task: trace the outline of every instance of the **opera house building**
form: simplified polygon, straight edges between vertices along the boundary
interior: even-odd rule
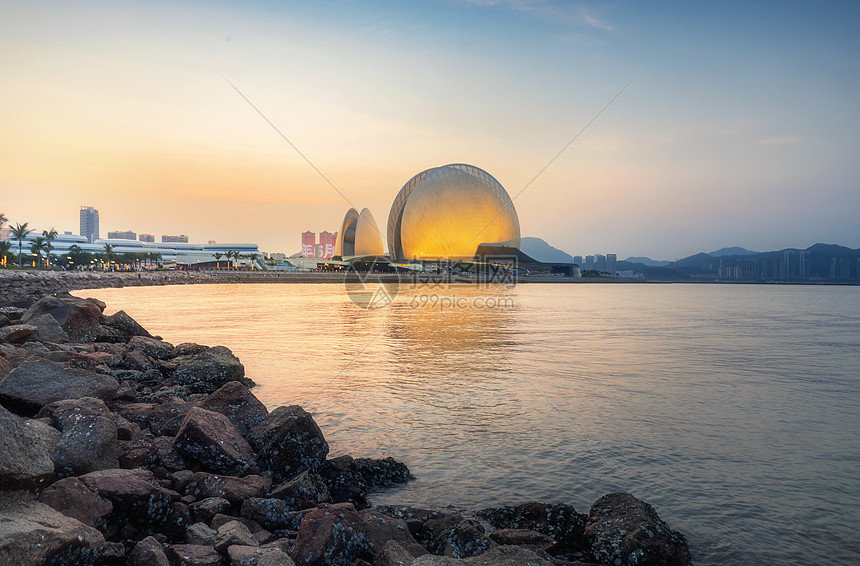
[[[473,259],[480,244],[512,248],[520,248],[520,228],[517,213],[507,192],[495,178],[482,169],[466,164],[450,164],[421,171],[405,184],[393,202],[388,221],[387,234],[390,257],[395,260],[432,259]],[[347,248],[344,239],[344,256]]]
[[[365,207],[359,214],[354,208],[350,208],[345,215],[335,246],[335,255],[344,258],[371,256],[380,256],[384,255],[382,235],[369,209]]]

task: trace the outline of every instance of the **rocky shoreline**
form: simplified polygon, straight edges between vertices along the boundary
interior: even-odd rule
[[[6,564],[27,565],[315,565],[357,566],[508,565],[690,565],[690,556],[685,538],[662,522],[651,506],[626,493],[605,494],[584,514],[567,505],[536,502],[476,511],[371,505],[372,492],[413,480],[408,466],[391,458],[328,457],[329,446],[312,416],[298,405],[269,410],[252,394],[253,385],[240,362],[227,347],[169,343],[151,335],[123,311],[105,317],[103,302],[59,293],[35,298],[35,287],[15,295],[0,287],[0,555]],[[92,284],[92,280],[63,277],[63,285]]]

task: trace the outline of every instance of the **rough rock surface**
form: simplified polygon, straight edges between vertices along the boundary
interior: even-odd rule
[[[126,566],[171,566],[162,546],[154,537],[150,536],[143,539],[137,543],[129,554],[127,559]]]
[[[209,546],[185,544],[175,544],[169,546],[166,551],[166,555],[172,564],[186,566],[219,566],[225,563],[222,556],[213,547]]]
[[[315,470],[308,469],[289,480],[272,489],[270,493],[270,497],[284,500],[293,511],[315,507],[322,503],[330,503],[332,499],[325,482]]]
[[[230,381],[237,381],[247,385],[253,384],[245,376],[244,367],[228,348],[221,346],[217,346],[191,356],[181,356],[175,359],[176,368],[173,373],[173,380],[175,384],[186,386],[191,393],[211,393]]]
[[[234,520],[222,525],[217,529],[216,540],[214,546],[217,551],[222,553],[226,553],[228,548],[233,545],[252,546],[258,546],[259,544],[246,525],[239,521]]]
[[[691,564],[691,558],[684,536],[668,527],[659,517],[650,505],[639,500],[629,493],[612,493],[602,497],[593,504],[590,511],[591,522],[586,529],[586,533],[591,540],[594,555],[598,562],[623,566],[683,566]]]
[[[246,499],[262,496],[270,485],[270,481],[261,476],[252,475],[241,478],[232,476],[219,475],[203,472],[199,472],[194,474],[185,489],[185,493],[199,499],[211,497],[220,497],[226,499],[233,504],[239,504]]]
[[[194,407],[188,412],[173,442],[174,448],[182,455],[199,463],[204,469],[223,474],[238,475],[249,470],[254,459],[254,452],[225,415]]]
[[[111,419],[103,416],[83,416],[72,424],[65,426],[62,437],[52,456],[56,473],[61,477],[84,474],[100,470],[119,468],[117,437],[117,427]]]
[[[325,459],[329,448],[321,431],[310,414],[297,405],[279,407],[270,413],[256,426],[250,432],[249,439],[256,452],[260,455],[259,461],[272,475],[274,481],[279,483],[306,469],[319,466]]]
[[[42,438],[34,434],[28,434],[26,429],[15,415],[0,406],[0,489],[5,488],[30,487],[42,483],[55,471],[50,454]]]
[[[225,384],[200,402],[199,407],[208,410],[220,413],[227,417],[243,437],[247,437],[253,427],[261,423],[268,413],[265,405],[254,396],[247,387],[236,381],[232,381]]]
[[[27,360],[13,370],[0,384],[0,399],[7,407],[11,406],[33,415],[43,406],[56,401],[86,397],[96,397],[102,399],[111,399],[119,386],[115,379],[109,376],[80,369],[70,369],[58,363],[40,360]]]
[[[555,540],[557,544],[551,550],[552,555],[561,555],[573,559],[587,560],[591,558],[591,544],[585,533],[588,517],[577,512],[572,506],[560,504],[548,504],[537,502],[531,502],[512,507],[487,508],[477,514],[498,529],[527,529],[541,533]]]
[[[367,495],[367,486],[357,469],[354,459],[347,454],[324,462],[319,469],[319,473],[324,480],[335,503],[348,502],[360,509],[368,506]]]
[[[99,528],[103,522],[103,518],[112,513],[113,505],[109,500],[103,498],[88,488],[78,478],[64,478],[54,483],[48,487],[39,495],[38,500],[67,516],[76,519],[89,526]]]
[[[242,517],[252,520],[269,530],[288,530],[297,531],[305,513],[294,511],[284,500],[269,498],[251,498],[243,502],[240,513]]]
[[[231,566],[294,566],[295,564],[289,556],[278,548],[262,548],[251,546],[234,545],[227,548]]]
[[[543,558],[534,552],[529,550],[514,546],[498,546],[479,556],[464,559],[427,555],[417,558],[411,566],[549,566],[553,564],[550,560]]]
[[[46,296],[34,303],[22,316],[22,322],[28,322],[49,313],[59,324],[73,342],[88,342],[93,340],[98,334],[101,323],[104,304],[91,299],[82,299],[66,294],[55,296]]]
[[[98,549],[105,544],[104,536],[97,530],[87,526],[75,519],[68,517],[46,505],[35,501],[24,501],[12,502],[8,501],[0,501],[0,559],[4,564],[15,565],[30,565],[53,564],[86,566],[95,564]]]
[[[147,528],[161,524],[171,513],[171,494],[156,483],[152,472],[145,470],[112,469],[93,472],[83,475],[78,478],[86,487],[112,503],[114,508],[110,518],[122,523],[128,522],[136,526]]]

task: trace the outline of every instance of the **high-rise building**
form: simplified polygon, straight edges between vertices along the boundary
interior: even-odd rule
[[[324,231],[319,234],[319,243],[321,250],[319,257],[326,259],[331,259],[335,254],[335,249],[337,238],[337,233],[332,234],[327,231]]]
[[[617,268],[617,254],[606,254],[606,264],[607,268],[606,271],[612,275],[616,274]]]
[[[180,235],[161,235],[161,243],[188,243],[190,238],[186,235],[182,234]]]
[[[316,253],[316,234],[313,232],[307,231],[302,234],[302,238],[301,257],[315,257]]]
[[[155,239],[154,235],[150,234],[145,234],[141,233],[138,237],[139,241],[143,242],[154,243]]]
[[[583,266],[583,257],[579,255],[575,256],[574,257],[574,263],[580,266]]]
[[[86,237],[89,243],[94,243],[99,237],[99,211],[90,206],[80,206],[80,235]]]
[[[108,231],[108,239],[121,239],[136,240],[137,236],[135,232],[128,230],[130,231]]]

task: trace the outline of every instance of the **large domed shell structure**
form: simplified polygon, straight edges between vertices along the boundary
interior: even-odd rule
[[[451,164],[421,172],[408,181],[397,196],[392,206],[388,222],[389,253],[395,259],[450,259],[473,258],[480,244],[520,248],[520,229],[517,213],[508,194],[499,182],[484,170],[468,164]]]
[[[368,208],[364,208],[360,214],[354,208],[350,208],[345,215],[336,243],[335,254],[343,258],[369,256],[382,256],[384,253],[382,237],[381,233],[372,214]]]

